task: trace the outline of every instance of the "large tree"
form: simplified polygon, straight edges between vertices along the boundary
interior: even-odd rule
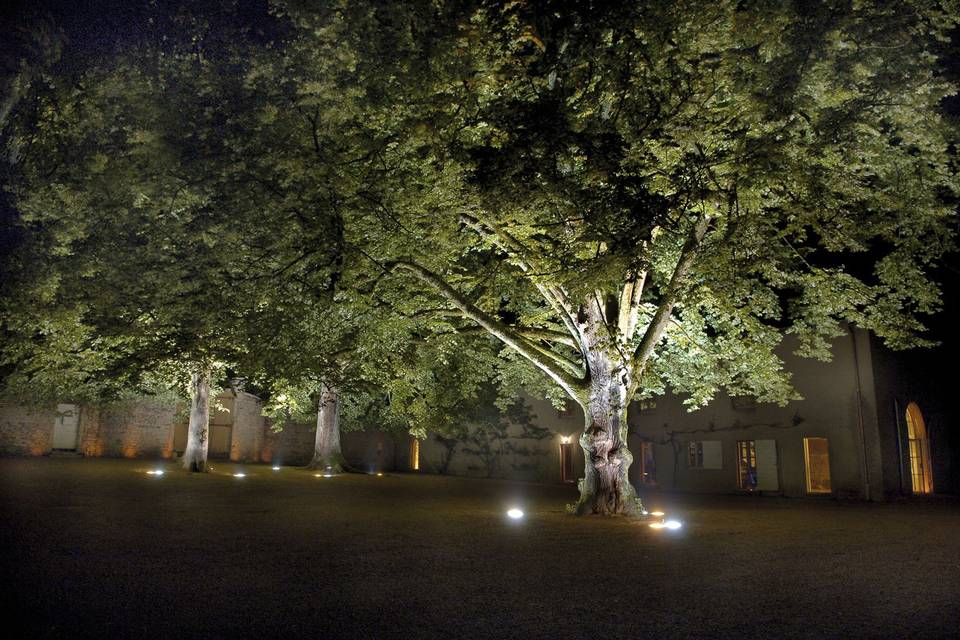
[[[938,115],[938,102],[953,89],[938,77],[937,54],[955,20],[948,7],[930,3],[770,3],[733,1],[716,2],[590,3],[422,3],[354,9],[352,37],[340,41],[361,54],[351,61],[359,83],[365,83],[371,135],[380,142],[381,182],[392,186],[377,210],[356,209],[353,219],[378,267],[397,275],[394,303],[436,310],[457,326],[478,325],[538,369],[584,409],[585,425],[580,441],[586,461],[578,513],[635,513],[641,508],[628,479],[627,410],[632,398],[671,387],[702,405],[720,388],[781,402],[795,396],[776,350],[786,332],[798,338],[801,355],[829,358],[829,342],[848,322],[871,330],[896,348],[924,343],[920,318],[940,305],[932,270],[951,242],[949,228],[956,182],[946,151],[953,135]],[[345,17],[300,10],[309,33],[328,33],[316,27]]]
[[[186,5],[168,16],[161,8],[145,2],[141,38],[120,47],[110,55],[60,69],[17,108],[17,134],[10,137],[17,171],[10,187],[17,207],[16,227],[23,236],[15,254],[3,264],[6,275],[17,283],[17,292],[4,300],[4,362],[15,367],[7,382],[43,378],[89,381],[91,388],[109,392],[119,385],[138,387],[145,375],[154,379],[161,372],[192,399],[184,467],[194,471],[206,470],[210,389],[223,365],[237,360],[247,342],[233,318],[255,312],[257,278],[250,276],[253,265],[264,273],[279,269],[260,215],[264,205],[252,191],[242,200],[236,197],[236,136],[261,116],[256,104],[232,105],[246,97],[244,81],[256,63],[244,54],[255,43],[257,49],[269,49],[270,38],[261,32],[253,35],[228,10],[195,16]]]

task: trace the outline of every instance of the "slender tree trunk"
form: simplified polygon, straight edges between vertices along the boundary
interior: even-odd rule
[[[345,469],[345,460],[342,454],[340,439],[340,426],[339,421],[340,395],[337,387],[324,383],[322,387],[317,416],[317,423],[314,455],[307,468],[328,470],[333,473],[342,473]]]
[[[641,502],[629,480],[628,473],[633,457],[627,446],[628,428],[627,411],[633,391],[628,373],[621,367],[615,367],[612,357],[592,352],[589,356],[591,368],[591,384],[588,394],[581,402],[585,416],[585,429],[579,440],[585,456],[585,474],[579,485],[581,495],[576,507],[577,514],[610,514],[640,515],[642,508]]]
[[[209,440],[209,409],[210,375],[209,371],[203,371],[192,374],[190,391],[191,395],[191,408],[187,438],[187,444],[181,463],[184,469],[195,472],[206,472]]]

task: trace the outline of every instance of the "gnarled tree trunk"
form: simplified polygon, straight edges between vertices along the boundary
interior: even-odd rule
[[[633,391],[629,373],[625,367],[616,365],[614,359],[603,353],[590,353],[588,357],[591,373],[590,389],[581,402],[585,417],[585,429],[579,440],[585,456],[585,474],[579,484],[581,495],[576,507],[577,514],[604,514],[641,515],[641,502],[629,480],[628,473],[633,457],[628,448],[628,430],[627,411]]]
[[[190,390],[191,396],[191,407],[187,437],[187,446],[182,458],[181,463],[184,469],[195,472],[207,472],[207,461],[209,441],[208,433],[209,429],[209,409],[210,375],[209,370],[192,373]]]
[[[337,386],[323,383],[318,408],[314,456],[307,467],[313,469],[321,469],[336,473],[345,471],[345,460],[341,451],[339,420],[340,394]]]

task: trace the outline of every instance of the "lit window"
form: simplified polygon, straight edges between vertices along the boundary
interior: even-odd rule
[[[906,408],[906,419],[908,430],[908,437],[912,491],[916,494],[924,494],[933,492],[930,444],[922,414],[917,404],[912,402]]]
[[[831,486],[828,439],[820,437],[804,438],[804,451],[806,471],[806,486],[807,492],[812,494],[821,493],[831,493]]]

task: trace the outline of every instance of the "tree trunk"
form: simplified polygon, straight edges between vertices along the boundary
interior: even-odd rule
[[[585,456],[585,475],[579,483],[581,496],[576,506],[576,513],[581,515],[592,514],[612,515],[617,514],[635,516],[641,514],[642,508],[641,502],[629,480],[628,473],[633,457],[627,446],[628,429],[627,412],[632,391],[629,382],[629,374],[621,367],[615,367],[611,358],[602,354],[590,354],[591,366],[591,384],[588,396],[581,401],[585,416],[585,428],[580,440]]]
[[[191,408],[187,438],[187,444],[181,463],[184,469],[195,472],[206,472],[208,450],[210,374],[208,370],[192,374],[190,391],[191,395]]]
[[[327,470],[333,473],[342,473],[345,469],[345,460],[341,451],[339,417],[340,397],[338,389],[334,386],[325,383],[322,387],[317,416],[317,423],[314,456],[306,468]]]

